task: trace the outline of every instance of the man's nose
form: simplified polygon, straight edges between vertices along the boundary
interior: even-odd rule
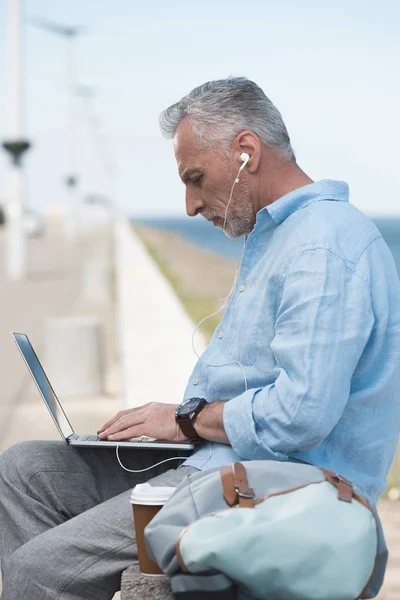
[[[186,203],[186,211],[188,216],[193,217],[200,213],[204,207],[204,203],[198,196],[191,191],[187,190],[185,199]]]

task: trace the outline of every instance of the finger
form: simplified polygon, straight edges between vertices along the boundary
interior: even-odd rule
[[[128,412],[128,410],[124,410],[126,411],[120,411],[112,418],[105,423],[97,432],[98,434],[103,431],[105,430],[118,420],[122,415]]]
[[[122,416],[127,414],[136,412],[143,408],[143,406],[139,406],[141,407],[126,409],[127,410],[120,411],[111,419],[104,424],[97,432],[98,435],[106,430],[119,420]]]
[[[108,436],[125,430],[133,426],[143,425],[144,419],[138,411],[134,413],[124,414],[113,424],[101,433],[99,437],[108,437]]]
[[[118,432],[107,436],[107,439],[111,441],[120,441],[129,440],[135,437],[140,437],[143,433],[143,429],[139,426],[133,426],[126,429]]]

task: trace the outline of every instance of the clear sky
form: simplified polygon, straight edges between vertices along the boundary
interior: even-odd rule
[[[97,156],[104,151],[99,137],[91,138],[82,116],[82,100],[77,154],[82,180],[82,192],[112,190],[121,208],[130,215],[184,215],[184,188],[178,178],[171,143],[160,135],[157,116],[165,108],[204,81],[234,75],[244,75],[256,81],[282,112],[299,164],[313,179],[336,178],[350,182],[352,202],[368,214],[400,214],[399,144],[400,139],[400,0],[254,0],[246,2],[218,0],[57,0],[24,0],[26,15],[87,27],[78,44],[78,83],[96,89],[95,107],[109,160],[117,166],[111,186],[104,176]],[[27,132],[35,146],[26,158],[29,204],[40,211],[64,199],[63,178],[66,169],[66,62],[65,41],[25,24]],[[8,128],[7,17],[9,0],[0,0],[0,138],[4,138]],[[6,157],[3,152],[0,159],[0,199],[6,196]]]

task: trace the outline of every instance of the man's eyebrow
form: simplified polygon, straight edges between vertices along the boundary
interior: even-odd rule
[[[198,168],[190,167],[186,167],[180,175],[181,180],[182,180],[185,184],[190,177],[190,176],[196,173],[202,174],[202,169]]]

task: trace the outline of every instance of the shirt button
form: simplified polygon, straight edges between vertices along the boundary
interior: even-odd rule
[[[198,378],[194,378],[193,381],[193,385],[198,385],[199,381],[199,380]]]
[[[223,331],[219,331],[218,336],[221,340],[222,337],[223,339],[224,333]]]
[[[243,292],[245,288],[245,285],[243,284],[241,284],[238,289],[239,289],[240,292]]]

